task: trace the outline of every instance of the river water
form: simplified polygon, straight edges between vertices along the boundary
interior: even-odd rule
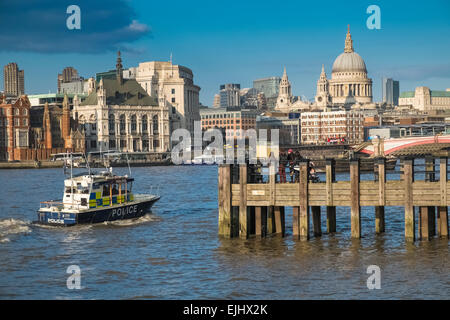
[[[450,299],[449,240],[416,241],[413,245],[404,242],[403,208],[386,208],[386,234],[374,235],[374,208],[362,208],[362,240],[350,240],[350,208],[337,208],[337,233],[301,242],[292,240],[292,210],[286,210],[286,238],[272,237],[264,239],[220,239],[217,235],[217,166],[171,166],[133,168],[134,192],[149,193],[159,187],[160,200],[154,206],[151,214],[134,221],[67,228],[38,226],[33,224],[40,201],[61,198],[64,175],[61,169],[0,170],[0,299],[333,299]],[[68,290],[66,282],[69,275],[66,269],[71,265],[78,265],[81,271],[81,289]],[[379,266],[381,273],[381,289],[369,290],[367,286],[367,268],[371,265]],[[116,168],[116,172],[126,174],[127,168]],[[322,218],[322,230],[326,230],[326,219]]]

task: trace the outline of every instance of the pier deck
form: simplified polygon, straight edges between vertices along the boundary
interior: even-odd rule
[[[371,181],[360,181],[360,164],[358,160],[350,160],[350,181],[336,181],[334,160],[326,160],[326,182],[311,182],[308,177],[309,165],[307,160],[299,163],[299,183],[278,183],[276,178],[275,169],[271,167],[268,181],[264,183],[249,183],[249,165],[219,165],[219,235],[227,237],[236,237],[247,238],[252,235],[265,236],[272,233],[285,235],[285,207],[293,207],[293,237],[302,240],[310,239],[310,232],[319,237],[322,233],[320,225],[321,215],[321,207],[326,207],[327,232],[336,232],[336,206],[350,207],[351,235],[355,238],[361,238],[361,206],[371,206],[375,207],[375,232],[380,233],[385,231],[384,206],[404,206],[405,235],[406,241],[414,241],[416,237],[415,216],[414,207],[419,207],[419,239],[430,239],[435,235],[448,238],[448,212],[447,208],[450,204],[450,183],[447,178],[448,166],[447,158],[440,158],[437,171],[435,159],[426,158],[425,171],[415,172],[413,159],[403,159],[400,180],[386,180],[386,159],[378,158],[375,162],[375,178]],[[420,181],[413,178],[420,173],[424,173],[425,179]],[[312,220],[313,230],[309,229]]]

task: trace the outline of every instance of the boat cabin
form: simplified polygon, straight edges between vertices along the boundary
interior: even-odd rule
[[[63,203],[65,208],[76,209],[89,209],[118,205],[135,200],[132,191],[132,183],[134,179],[127,176],[116,176],[109,172],[105,171],[95,175],[83,174],[78,175],[64,181],[64,188]]]

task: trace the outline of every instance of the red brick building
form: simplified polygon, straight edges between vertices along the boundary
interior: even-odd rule
[[[70,108],[66,98],[61,108],[55,108],[51,111],[47,103],[44,107],[43,114],[41,110],[32,109],[29,99],[25,94],[16,99],[9,100],[4,96],[0,96],[0,161],[16,161],[45,160],[50,158],[51,154],[70,151],[81,152],[85,152],[85,142],[84,133],[78,129],[78,124],[73,121],[70,115]]]

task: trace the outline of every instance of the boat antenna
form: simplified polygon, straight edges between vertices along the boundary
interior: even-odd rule
[[[129,171],[130,178],[132,176],[131,171],[129,160],[128,155],[128,151],[126,154],[127,163]]]
[[[88,170],[88,174],[91,175],[91,170],[89,162],[85,152],[83,152],[84,160],[85,158],[86,167]]]

